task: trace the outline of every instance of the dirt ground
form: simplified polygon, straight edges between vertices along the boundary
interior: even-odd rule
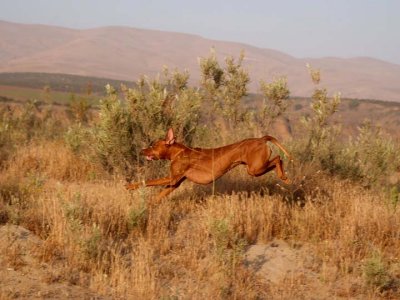
[[[36,255],[38,247],[41,247],[42,240],[23,227],[14,225],[5,225],[0,227],[0,299],[81,299],[108,299],[99,296],[94,292],[71,283],[62,281],[62,269],[57,267],[57,263],[52,266],[40,262]]]
[[[364,299],[365,295],[361,295],[362,283],[355,278],[331,278],[336,272],[330,267],[326,266],[310,246],[297,243],[289,244],[288,242],[280,240],[275,240],[267,244],[259,244],[250,246],[246,251],[244,263],[270,284],[275,291],[274,294],[282,294],[282,299]],[[296,293],[291,295],[286,294],[285,289],[288,285],[296,288],[290,288]]]

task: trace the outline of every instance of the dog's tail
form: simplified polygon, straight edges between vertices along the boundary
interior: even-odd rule
[[[277,139],[271,136],[267,135],[261,138],[266,142],[271,142],[281,149],[289,159],[291,161],[293,161],[293,158],[283,146],[279,143]]]

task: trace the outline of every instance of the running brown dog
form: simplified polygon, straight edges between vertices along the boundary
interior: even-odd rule
[[[156,142],[148,148],[142,150],[141,154],[146,156],[146,160],[156,160],[163,159],[171,161],[170,172],[170,176],[163,178],[145,181],[144,186],[165,186],[164,190],[155,198],[158,200],[169,194],[178,187],[186,179],[198,184],[208,184],[214,181],[236,166],[242,164],[247,165],[247,171],[250,176],[260,176],[274,169],[275,169],[278,177],[284,182],[289,185],[290,181],[285,174],[282,161],[279,154],[270,160],[272,151],[266,142],[271,142],[278,146],[291,160],[291,157],[285,148],[273,137],[267,135],[260,138],[251,138],[229,145],[218,148],[211,149],[191,148],[176,142],[173,130],[169,129],[165,139]],[[143,183],[137,182],[125,185],[127,189],[132,190],[139,188]]]

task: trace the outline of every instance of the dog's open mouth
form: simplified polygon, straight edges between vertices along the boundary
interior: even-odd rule
[[[154,156],[147,155],[146,158],[146,159],[150,161],[151,160],[153,160]]]

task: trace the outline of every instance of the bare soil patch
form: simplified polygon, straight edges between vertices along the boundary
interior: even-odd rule
[[[99,296],[94,292],[89,289],[72,284],[63,280],[63,268],[41,262],[36,256],[37,250],[43,243],[41,239],[28,230],[20,226],[12,225],[8,224],[0,227],[0,299],[99,299],[108,299]]]
[[[289,243],[285,241],[276,239],[266,244],[258,244],[250,246],[246,252],[244,262],[246,266],[254,271],[265,281],[269,284],[275,295],[282,295],[282,299],[363,299],[366,294],[360,295],[362,284],[359,279],[350,277],[344,278],[329,278],[336,273],[333,267],[324,265],[323,262],[309,245],[297,243]],[[287,291],[290,285],[290,292]]]

